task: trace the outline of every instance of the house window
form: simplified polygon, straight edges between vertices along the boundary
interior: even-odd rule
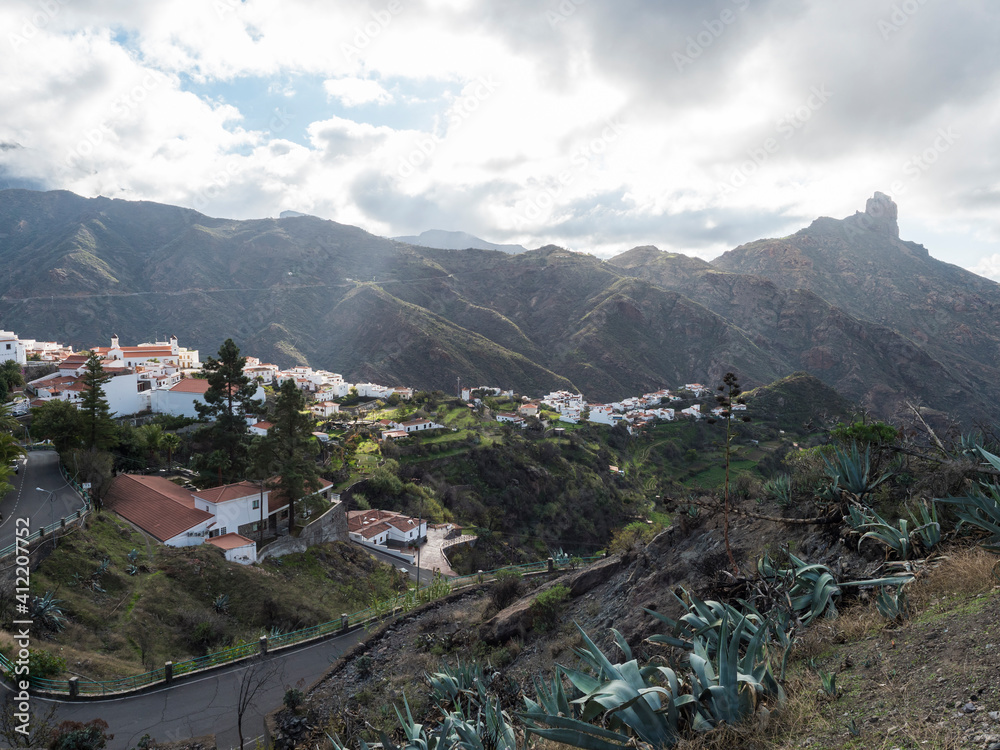
[[[260,505],[259,499],[254,499],[252,502],[252,509],[259,509]]]
[[[219,533],[221,534],[219,535],[224,535],[227,533],[227,529],[226,527],[222,527]]]

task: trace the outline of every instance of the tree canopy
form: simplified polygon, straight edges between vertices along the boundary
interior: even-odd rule
[[[205,404],[196,404],[199,417],[214,421],[203,431],[216,451],[225,454],[225,462],[218,458],[213,461],[213,466],[219,473],[221,478],[241,478],[246,471],[249,435],[246,417],[260,409],[261,403],[253,399],[258,385],[244,373],[246,358],[240,355],[240,351],[232,339],[227,339],[220,348],[218,358],[209,357],[202,367],[210,386],[204,396]]]

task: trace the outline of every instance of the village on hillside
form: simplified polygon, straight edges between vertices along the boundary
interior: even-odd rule
[[[306,543],[348,539],[406,563],[415,563],[418,547],[428,540],[428,531],[444,545],[475,540],[451,524],[428,525],[427,519],[377,509],[346,512],[332,483],[325,481],[294,503],[305,521],[315,512],[310,532],[290,540],[290,503],[277,478],[270,483],[242,481],[200,489],[173,481],[168,476],[118,473],[104,499],[105,506],[165,546],[182,547],[208,543],[221,549],[229,561],[248,564],[302,549]],[[85,378],[89,360],[96,355],[107,378],[102,387],[110,411],[116,418],[141,422],[157,414],[196,420],[210,386],[197,351],[180,346],[177,336],[149,343],[123,344],[116,335],[105,345],[78,352],[60,343],[23,339],[9,331],[0,331],[0,363],[14,361],[24,370],[25,384],[7,405],[12,414],[23,415],[52,401],[63,401],[80,407],[87,388]],[[460,388],[459,397],[472,410],[505,426],[525,428],[533,425],[562,432],[557,423],[620,426],[632,433],[658,421],[707,418],[709,389],[698,383],[686,383],[675,392],[664,389],[610,403],[590,403],[579,393],[556,391],[540,397],[523,396],[498,387]],[[347,382],[340,374],[299,365],[288,370],[246,355],[243,373],[256,383],[255,399],[264,404],[269,391],[293,380],[315,419],[313,436],[321,445],[335,444],[330,427],[364,426],[373,439],[384,445],[427,432],[455,429],[405,409],[394,410],[409,417],[366,419],[365,414],[378,415],[384,406],[412,401],[415,396],[413,387]],[[265,437],[273,427],[264,413],[247,415],[247,432]],[[682,401],[693,405],[675,409]]]
[[[159,342],[122,345],[115,335],[108,346],[94,346],[84,354],[59,343],[22,339],[10,331],[0,331],[0,363],[11,359],[25,367],[30,362],[48,363],[56,370],[27,382],[23,394],[11,401],[10,408],[16,414],[54,399],[78,403],[83,391],[82,377],[90,352],[99,356],[104,371],[112,377],[104,387],[111,411],[118,415],[164,414],[197,418],[196,403],[202,403],[209,384],[201,375],[199,352],[179,346],[177,336]],[[582,394],[559,390],[540,397],[520,396],[521,405],[514,411],[497,411],[493,416],[496,421],[524,427],[528,419],[540,417],[543,406],[556,414],[558,421],[574,424],[585,422],[612,426],[622,424],[631,431],[659,420],[671,421],[677,418],[698,419],[723,412],[721,406],[705,412],[698,403],[677,411],[669,404],[706,397],[711,390],[699,383],[685,383],[675,391],[664,389],[608,403],[587,402]],[[311,411],[319,421],[340,417],[343,399],[355,395],[361,405],[349,413],[354,417],[374,406],[374,401],[395,396],[404,401],[413,398],[413,387],[389,386],[367,382],[349,383],[340,374],[301,365],[286,369],[247,355],[244,372],[261,386],[256,398],[264,399],[264,387],[275,387],[292,378],[307,397]],[[398,439],[418,431],[441,429],[445,427],[425,418],[401,422],[382,420],[382,439]],[[475,406],[487,396],[516,399],[514,391],[490,386],[460,389],[461,399]],[[265,421],[252,423],[250,431],[262,435],[269,426]],[[747,407],[733,404],[734,412]]]

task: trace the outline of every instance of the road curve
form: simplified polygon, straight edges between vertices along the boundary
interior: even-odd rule
[[[85,722],[98,717],[106,721],[114,738],[108,745],[108,750],[127,750],[134,747],[142,736],[147,733],[157,741],[175,741],[213,733],[221,750],[238,747],[237,698],[241,682],[252,667],[245,664],[236,664],[144,693],[87,701],[72,701],[32,697],[32,715],[42,716],[55,706],[55,721],[70,720]],[[259,668],[274,671],[243,718],[243,730],[247,748],[256,747],[251,740],[263,734],[265,714],[281,705],[285,691],[291,687],[304,689],[318,678],[349,648],[364,638],[365,630],[359,629],[344,635],[270,655]]]
[[[55,451],[45,450],[29,452],[18,473],[9,478],[14,488],[0,499],[0,513],[2,517],[0,524],[0,550],[14,543],[15,518],[28,518],[32,532],[39,528],[51,524],[83,507],[83,499],[62,476],[59,470],[58,455]]]

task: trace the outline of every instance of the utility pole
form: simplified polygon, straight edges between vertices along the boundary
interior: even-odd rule
[[[457,378],[457,392],[456,394],[458,398],[461,398],[460,375]]]
[[[418,531],[417,544],[417,591],[419,594],[421,572],[420,563],[421,548],[420,539],[420,530],[422,523],[422,513],[424,502],[423,497],[421,497],[420,511],[418,519],[418,526],[417,533]]]

